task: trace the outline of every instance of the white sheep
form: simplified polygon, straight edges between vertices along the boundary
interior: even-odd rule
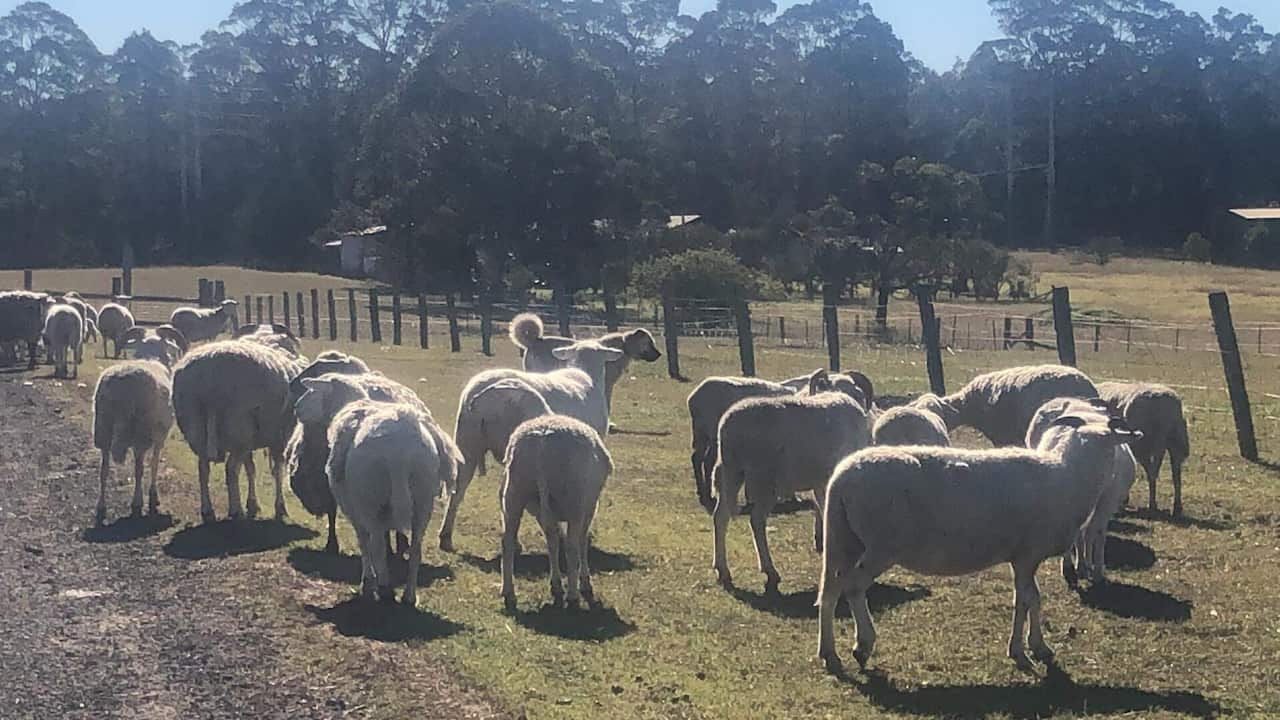
[[[34,370],[37,365],[37,348],[45,327],[45,316],[54,302],[47,294],[14,290],[0,292],[0,348],[4,349],[6,356],[15,344],[26,344],[29,361],[28,370]]]
[[[1115,447],[1113,460],[1096,469],[1104,473],[1101,492],[1085,526],[1081,528],[1078,539],[1063,557],[1062,574],[1069,587],[1076,589],[1080,576],[1096,582],[1105,582],[1105,554],[1106,534],[1110,521],[1122,506],[1136,477],[1136,461],[1128,445]],[[1072,432],[1070,428],[1052,424],[1060,417],[1071,414],[1100,421],[1108,421],[1112,412],[1101,399],[1083,400],[1072,398],[1059,398],[1045,403],[1037,412],[1029,427],[1026,438],[1026,446],[1031,448],[1068,441]]]
[[[458,474],[456,493],[451,498],[440,533],[440,548],[447,551],[453,550],[452,533],[458,510],[476,470],[485,473],[485,456],[491,452],[497,460],[505,457],[507,443],[518,422],[514,422],[504,401],[497,396],[485,396],[481,393],[489,385],[506,380],[521,380],[539,394],[555,412],[581,420],[602,436],[607,432],[608,414],[604,392],[605,364],[620,357],[622,352],[588,340],[554,350],[556,357],[570,363],[571,367],[544,373],[533,373],[507,369],[488,370],[475,375],[463,389],[460,398],[454,439],[466,459]]]
[[[842,461],[828,484],[825,512],[825,547],[819,591],[819,656],[833,674],[840,672],[840,660],[834,646],[833,623],[835,606],[842,593],[848,598],[856,623],[855,658],[864,669],[876,641],[866,593],[878,576],[896,565],[923,575],[955,576],[972,574],[1001,563],[1010,562],[1014,573],[1015,613],[1008,651],[1020,669],[1034,671],[1025,651],[1024,630],[1030,616],[1030,647],[1036,658],[1047,661],[1053,655],[1042,634],[1036,570],[1046,558],[1066,553],[1092,511],[1101,491],[1103,473],[1090,471],[1112,461],[1114,447],[1140,436],[1120,419],[1066,414],[1053,423],[1075,430],[1065,442],[1047,438],[1038,449],[1004,448],[984,450],[926,447],[887,447],[866,449]]]
[[[234,299],[223,300],[217,308],[209,309],[190,307],[180,307],[172,311],[169,322],[181,332],[191,343],[212,340],[228,328],[234,329],[239,326],[237,307],[238,303]]]
[[[869,377],[859,371],[853,371],[846,373],[828,373],[831,389],[845,393],[860,403],[872,415],[876,413],[874,387]],[[784,380],[779,383],[797,392],[804,392],[809,386],[812,374],[800,376]]]
[[[508,327],[509,338],[522,352],[523,369],[528,372],[547,372],[568,366],[565,362],[557,359],[552,352],[557,348],[566,347],[576,342],[571,338],[544,335],[544,325],[536,314],[525,313],[515,316]],[[623,355],[617,360],[606,365],[605,386],[606,404],[611,408],[612,389],[625,373],[632,359],[655,363],[662,356],[651,333],[642,327],[625,332],[609,333],[597,339],[601,345],[622,351]]]
[[[872,444],[877,445],[907,445],[950,446],[949,437],[946,425],[938,415],[929,410],[909,405],[890,408],[877,416],[872,429]]]
[[[375,590],[382,600],[393,600],[387,564],[386,534],[389,529],[410,532],[409,568],[401,602],[410,607],[415,606],[423,536],[432,512],[435,496],[452,490],[461,454],[442,432],[427,429],[434,421],[411,405],[375,402],[349,377],[332,374],[303,381],[306,391],[296,405],[297,414],[306,424],[327,425],[330,451],[326,467],[333,496],[355,529],[362,559],[362,596],[372,600]]]
[[[1167,386],[1149,383],[1124,383],[1106,382],[1098,385],[1099,396],[1133,427],[1143,433],[1143,438],[1132,445],[1133,452],[1138,462],[1143,466],[1149,485],[1149,510],[1157,511],[1156,485],[1166,451],[1169,455],[1174,493],[1173,517],[1183,516],[1182,493],[1182,467],[1190,453],[1189,435],[1181,400],[1177,393]]]
[[[583,596],[591,603],[593,596],[588,559],[590,528],[603,487],[613,468],[612,460],[597,432],[585,423],[563,415],[556,415],[537,392],[518,379],[490,385],[485,394],[509,394],[508,404],[518,412],[531,418],[519,424],[511,436],[505,455],[506,475],[500,494],[503,521],[502,552],[502,594],[507,611],[515,612],[514,564],[518,549],[518,532],[524,511],[529,509],[543,530],[547,543],[553,603],[558,606],[565,601],[575,607]],[[566,527],[564,535],[569,584],[567,596],[564,591],[558,562],[562,521]]]
[[[80,313],[73,306],[63,303],[58,303],[51,308],[46,316],[43,334],[45,343],[56,364],[55,377],[70,378],[78,377],[78,366],[74,358],[80,354],[84,336],[84,321]],[[73,354],[69,362],[69,353]],[[71,370],[67,370],[70,361]]]
[[[170,368],[183,352],[179,345],[157,334],[131,340],[137,359],[113,365],[101,373],[94,392],[94,446],[101,451],[99,495],[94,521],[99,526],[105,521],[107,485],[112,460],[117,463],[124,462],[129,451],[134,453],[134,491],[131,507],[133,517],[141,516],[144,460],[150,452],[150,479],[148,512],[154,514],[160,508],[157,484],[160,455],[174,422],[171,404],[172,380]]]
[[[290,379],[303,368],[301,362],[283,353],[257,343],[230,340],[211,343],[190,352],[174,370],[173,401],[176,419],[185,439],[198,460],[202,518],[204,522],[214,522],[215,516],[209,494],[210,463],[225,461],[229,517],[238,518],[243,514],[238,481],[239,467],[244,464],[248,478],[248,500],[246,509],[250,518],[255,517],[259,510],[256,494],[256,474],[252,461],[253,450],[267,448],[276,491],[275,514],[278,520],[286,516],[283,489],[283,459],[285,447],[295,425],[293,407],[289,400]]]
[[[81,320],[82,335],[80,344],[74,347],[74,357],[76,365],[83,364],[83,345],[88,342],[96,342],[98,338],[97,322],[98,318],[96,310],[82,299],[78,293],[71,291],[56,299],[58,303],[70,306],[75,309]],[[49,352],[49,362],[53,364],[52,348],[46,348]]]
[[[285,353],[296,358],[301,357],[301,342],[293,333],[289,327],[281,324],[247,324],[238,327],[233,332],[234,339],[262,344]]]
[[[760,570],[766,575],[766,592],[776,592],[780,579],[770,555],[766,531],[767,517],[778,500],[802,491],[812,491],[816,508],[814,539],[815,549],[821,550],[823,542],[821,516],[826,483],[836,465],[848,455],[870,444],[870,424],[864,407],[839,391],[813,394],[750,398],[734,404],[723,416],[718,431],[719,454],[713,473],[718,495],[713,513],[714,533],[714,567],[722,584],[731,585],[724,535],[730,519],[738,510],[738,495],[743,489],[752,504],[750,518]],[[824,371],[815,372],[815,383],[823,381]]]
[[[108,352],[107,345],[109,339],[114,345],[114,357],[118,359],[121,355],[126,333],[135,326],[135,319],[129,308],[113,302],[103,305],[98,311],[98,328],[103,342],[103,356],[107,357]]]
[[[1074,368],[1058,365],[1038,365],[1009,368],[977,376],[958,391],[942,398],[930,395],[915,406],[929,409],[939,415],[950,429],[967,425],[978,430],[996,446],[1017,446],[1023,443],[1028,426],[1035,413],[1044,402],[1059,397],[1093,398],[1098,396],[1096,387],[1085,374]]]

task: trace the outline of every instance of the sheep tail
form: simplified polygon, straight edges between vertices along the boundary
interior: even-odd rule
[[[125,461],[128,449],[126,434],[127,423],[118,413],[99,412],[95,413],[94,433],[94,444],[97,449],[108,451],[115,463],[121,463]]]
[[[206,435],[204,452],[202,455],[204,459],[215,461],[220,461],[222,457],[219,434],[218,430],[219,424],[218,414],[212,409],[206,409],[205,426]]]
[[[530,313],[522,313],[513,318],[508,327],[508,333],[512,342],[522,349],[526,350],[534,343],[543,337],[544,327],[542,322],[536,314]]]
[[[815,606],[819,605],[825,586],[831,582],[835,582],[859,560],[865,551],[864,544],[851,527],[843,496],[839,493],[828,492],[825,504],[823,522],[823,570],[819,578],[819,586]]]

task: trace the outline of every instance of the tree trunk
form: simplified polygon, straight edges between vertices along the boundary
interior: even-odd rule
[[[877,286],[876,293],[876,305],[875,318],[879,330],[883,332],[887,327],[887,321],[888,307],[892,292],[891,286],[881,283]]]
[[[617,304],[613,289],[607,278],[602,279],[602,291],[605,313],[606,327],[609,332],[617,332],[619,329],[619,322]]]
[[[557,313],[559,331],[562,336],[567,337],[571,337],[570,319],[571,305],[571,295],[562,285],[553,292]]]

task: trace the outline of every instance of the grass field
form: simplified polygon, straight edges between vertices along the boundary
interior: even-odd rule
[[[499,531],[496,497],[500,466],[474,482],[456,530],[457,554],[428,549],[418,615],[343,617],[315,628],[317,643],[290,649],[305,666],[341,667],[322,634],[360,635],[372,643],[397,642],[444,659],[514,710],[535,718],[896,717],[936,715],[1027,718],[1077,715],[1199,717],[1280,713],[1280,595],[1273,591],[1280,554],[1280,436],[1277,401],[1265,394],[1280,378],[1277,359],[1250,356],[1248,370],[1265,464],[1240,460],[1218,360],[1212,352],[1081,352],[1081,368],[1097,379],[1147,379],[1173,384],[1184,394],[1194,452],[1186,473],[1186,522],[1144,512],[1127,515],[1112,528],[1113,584],[1077,595],[1068,591],[1048,564],[1041,573],[1048,641],[1057,649],[1062,670],[1041,680],[1020,675],[1005,657],[1012,591],[1006,567],[965,578],[938,579],[891,570],[871,596],[880,635],[871,673],[840,680],[825,676],[817,662],[814,599],[819,558],[810,549],[811,516],[806,512],[775,517],[770,524],[772,546],[782,579],[780,600],[764,597],[745,517],[730,524],[729,557],[738,589],[720,589],[711,568],[711,522],[695,501],[689,469],[688,422],[683,400],[693,385],[668,380],[662,363],[636,366],[615,393],[614,421],[625,431],[607,439],[618,468],[606,488],[595,527],[595,586],[605,609],[575,613],[549,609],[543,542],[531,521],[521,531],[526,553],[517,586],[521,609],[514,617],[502,613],[497,562]],[[470,338],[465,352],[337,344],[419,392],[442,423],[452,429],[458,393],[467,378],[482,368],[515,364],[515,349],[498,341],[495,358],[482,357]],[[323,536],[261,551],[261,563],[286,563],[307,578],[306,597],[274,588],[274,613],[314,623],[303,602],[335,607],[350,599],[356,570],[353,535],[341,525],[346,559],[336,563],[321,555]],[[914,394],[926,389],[923,357],[909,347],[848,347],[843,362],[872,376],[881,395]],[[1071,277],[1073,295],[1113,303],[1117,312],[1150,304],[1151,292],[1116,260],[1095,279]],[[174,477],[161,489],[176,517],[189,524],[198,518],[192,457],[175,431],[165,457]],[[950,388],[987,369],[1054,359],[1046,352],[961,352],[944,358]],[[692,378],[736,372],[736,346],[685,339],[681,345],[683,373]],[[823,364],[817,351],[758,347],[758,371],[765,377],[792,376]],[[412,714],[413,689],[388,681],[378,718]],[[837,621],[838,649],[850,661],[853,625],[845,613]],[[63,387],[88,399],[93,376],[106,362],[94,357],[84,365],[86,388]],[[292,521],[324,530],[289,496]],[[264,276],[262,291],[313,278]],[[1172,501],[1167,472],[1158,489],[1165,511]],[[121,487],[110,509],[114,517],[128,505]],[[225,493],[215,492],[215,507],[224,514]],[[1146,497],[1141,478],[1132,496]],[[1167,283],[1182,282],[1174,267]],[[308,354],[328,346],[308,343]],[[1073,272],[1070,265],[1043,274]]]

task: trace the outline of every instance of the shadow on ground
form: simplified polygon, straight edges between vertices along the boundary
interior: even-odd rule
[[[280,548],[297,541],[314,538],[319,533],[307,527],[271,520],[229,520],[187,527],[176,533],[163,548],[165,553],[174,558],[194,560],[231,556],[260,552]]]
[[[636,630],[637,626],[620,617],[614,608],[594,604],[586,609],[569,609],[546,604],[534,612],[518,611],[514,617],[516,623],[535,632],[568,640],[602,642],[622,637]]]
[[[789,619],[817,618],[818,612],[816,606],[817,590],[812,589],[790,593],[760,593],[732,587],[729,592],[738,600],[759,611],[767,612],[776,616]],[[868,607],[874,613],[928,597],[931,593],[928,588],[921,586],[904,587],[875,583],[868,592]],[[837,606],[837,616],[849,618],[850,612],[847,603],[842,596]]]
[[[1123,511],[1119,514],[1124,517],[1134,517],[1146,520],[1157,521],[1179,527],[1187,527],[1205,530],[1222,531],[1233,529],[1238,526],[1234,521],[1214,518],[1197,518],[1186,516],[1174,517],[1171,513],[1159,510],[1153,511],[1145,508],[1129,511]]]
[[[92,543],[125,543],[156,535],[170,528],[175,524],[171,515],[160,513],[136,517],[125,516],[103,526],[86,528],[80,536],[84,541]]]
[[[616,553],[593,546],[589,548],[588,563],[592,574],[603,572],[625,572],[635,570],[638,566],[627,553]],[[524,578],[546,576],[549,572],[549,563],[545,552],[521,553],[516,558],[514,574]],[[458,558],[464,562],[484,572],[493,573],[501,573],[501,554],[489,559],[466,553],[459,553]],[[562,543],[560,563],[562,571],[567,570]]]
[[[1152,533],[1149,527],[1136,523],[1113,519],[1108,526],[1109,532],[1125,535],[1148,535]]]
[[[1144,544],[1131,539],[1109,534],[1106,539],[1105,552],[1105,564],[1108,569],[1125,570],[1143,570],[1151,568],[1156,562],[1156,554],[1151,548]]]
[[[398,603],[379,603],[355,597],[328,608],[311,605],[304,606],[317,620],[331,625],[340,634],[350,637],[359,637],[381,642],[427,641],[448,637],[464,630],[466,626],[449,620],[433,613],[406,607]]]
[[[1191,618],[1193,604],[1163,592],[1111,580],[1105,583],[1093,584],[1079,591],[1080,600],[1088,607],[1106,612],[1119,617],[1168,622],[1185,622]]]
[[[1051,667],[1047,676],[1037,684],[930,685],[925,687],[903,687],[875,670],[863,677],[844,677],[845,681],[854,684],[870,702],[880,708],[899,713],[923,716],[970,717],[996,716],[1031,719],[1066,714],[1089,714],[1110,715],[1159,713],[1204,718],[1218,717],[1222,708],[1199,693],[1183,691],[1155,692],[1132,687],[1080,684],[1060,669]]]
[[[307,576],[320,578],[337,583],[356,585],[360,584],[362,571],[360,555],[334,555],[322,550],[298,547],[290,549],[287,555],[287,563],[297,571]],[[419,568],[418,585],[420,590],[439,580],[453,579],[453,572],[449,567],[422,563]],[[408,567],[408,562],[401,556],[389,560],[388,567],[393,585],[403,585]]]

